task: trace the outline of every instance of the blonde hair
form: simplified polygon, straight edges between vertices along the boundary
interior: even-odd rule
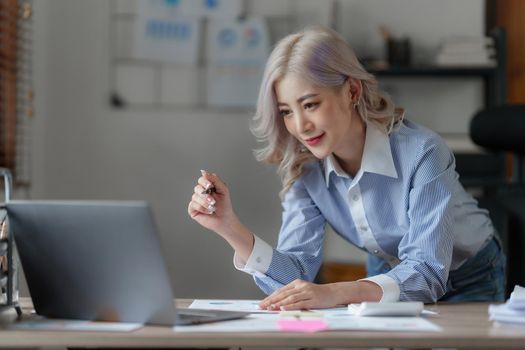
[[[281,198],[302,173],[304,164],[316,159],[296,138],[289,134],[279,113],[274,88],[274,83],[289,73],[293,73],[319,87],[341,88],[349,77],[362,83],[362,90],[356,108],[363,121],[374,123],[388,135],[400,125],[405,111],[396,107],[387,95],[379,91],[378,84],[373,75],[367,72],[359,62],[354,52],[341,35],[331,29],[315,27],[285,37],[278,42],[267,62],[260,88],[256,111],[251,130],[258,140],[267,145],[255,151],[256,160],[278,165],[278,172],[281,178],[283,187],[280,193]]]

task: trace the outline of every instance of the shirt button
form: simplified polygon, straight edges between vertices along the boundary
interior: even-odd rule
[[[257,263],[261,263],[262,260],[261,257],[257,257],[256,260]]]
[[[368,229],[368,227],[366,226],[362,226],[361,229],[363,231],[367,231]]]
[[[353,195],[352,199],[355,201],[358,201],[359,200],[359,196],[357,195]]]
[[[380,251],[376,249],[372,252],[375,254],[378,254],[379,252]]]

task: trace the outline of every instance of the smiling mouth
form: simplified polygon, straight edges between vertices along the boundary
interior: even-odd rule
[[[321,140],[324,135],[324,133],[320,135],[312,138],[306,139],[305,141],[308,145],[312,146],[318,144]]]

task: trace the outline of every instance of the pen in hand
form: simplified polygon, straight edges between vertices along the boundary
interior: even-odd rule
[[[213,185],[212,187],[210,187],[201,192],[201,194],[207,194],[216,193],[216,189]]]
[[[201,194],[207,194],[216,193],[216,188],[210,183],[208,183],[208,184],[204,191],[201,192]],[[208,172],[204,170],[201,170],[202,177],[209,173]]]
[[[210,202],[208,206],[209,214],[214,214],[216,209],[214,205],[215,205],[215,200],[212,199],[209,195],[217,192],[216,187],[210,182],[208,180],[204,189],[201,193],[201,195],[205,195],[207,196],[207,200]],[[204,178],[208,173],[207,171],[201,169],[201,173]]]

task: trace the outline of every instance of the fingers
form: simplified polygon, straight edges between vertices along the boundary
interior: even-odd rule
[[[259,307],[262,309],[274,310],[278,310],[285,306],[299,302],[307,298],[307,291],[304,289],[307,283],[301,280],[295,280],[295,281],[277,290],[269,296],[260,302]]]
[[[290,290],[293,290],[294,288],[293,282],[289,284],[276,290],[270,295],[261,301],[258,306],[262,309],[274,309],[276,304],[280,301],[281,297],[281,293],[284,293]]]
[[[202,189],[202,193],[207,193],[207,194],[211,193],[212,189],[216,189],[215,185],[213,183],[209,178],[209,177],[208,173],[203,170],[201,170],[201,172],[202,176],[198,179],[198,183]]]
[[[312,303],[312,300],[308,299],[307,300],[303,300],[285,305],[281,306],[280,310],[284,311],[289,310],[301,310],[310,309],[314,307]]]
[[[205,188],[200,185],[198,185],[194,187],[194,193],[192,197],[192,200],[194,200],[199,204],[206,206],[212,205],[213,207],[216,203],[216,201],[211,194],[207,194]]]
[[[275,309],[283,310],[287,309],[286,310],[290,309],[290,306],[295,304],[299,304],[308,300],[308,293],[307,293],[303,291],[293,290],[281,295],[281,300],[275,303],[274,306]]]
[[[188,214],[193,218],[200,214],[213,214],[215,210],[214,209],[210,209],[194,202],[193,201],[189,203],[188,210]]]
[[[193,218],[200,214],[212,214],[216,212],[216,198],[219,200],[219,198],[214,196],[214,193],[223,194],[227,194],[228,190],[224,183],[216,174],[201,170],[202,176],[198,179],[198,183],[194,188],[194,192],[188,207],[188,214]]]
[[[298,290],[294,289],[283,293],[280,293],[273,298],[270,303],[265,309],[270,310],[290,310],[303,308],[310,304],[310,294],[306,291]]]
[[[217,192],[223,194],[227,193],[228,189],[226,185],[220,178],[217,174],[213,173],[211,173],[205,170],[201,170],[202,177],[198,179],[198,183],[205,189],[203,190],[209,190],[214,187]]]
[[[205,212],[212,213],[216,210],[215,205],[215,200],[209,196],[200,194],[194,193],[192,197],[192,201],[194,209],[198,210],[202,210],[204,208]]]
[[[200,211],[194,209],[193,203],[191,201],[188,206],[188,213],[191,218],[195,218],[196,216],[200,214]]]
[[[207,194],[203,194],[204,188],[200,185],[194,186],[194,192],[188,207],[188,213],[192,218],[196,217],[199,213],[206,214],[213,214],[216,210],[215,206],[216,202],[212,196]]]

